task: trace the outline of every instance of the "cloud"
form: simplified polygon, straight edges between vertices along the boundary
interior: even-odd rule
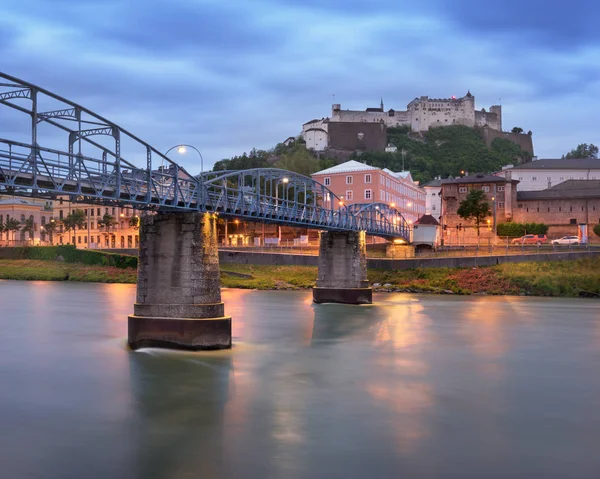
[[[27,0],[12,3],[0,20],[0,52],[3,70],[50,90],[99,113],[164,151],[176,143],[192,143],[202,151],[206,167],[223,158],[256,148],[268,148],[300,131],[303,122],[329,115],[333,99],[349,109],[376,105],[383,96],[386,106],[401,110],[415,96],[445,97],[464,94],[469,88],[476,97],[479,109],[503,101],[505,127],[516,125],[533,130],[536,149],[540,156],[558,156],[581,142],[599,142],[589,124],[593,124],[594,107],[588,99],[599,95],[598,32],[589,25],[599,7],[583,2],[558,8],[541,1],[485,3],[466,0],[451,2],[432,0],[400,6],[392,0],[334,0],[326,2],[311,0],[199,1],[114,1]],[[181,157],[182,165],[197,168],[196,159]],[[0,108],[0,130],[8,130]]]

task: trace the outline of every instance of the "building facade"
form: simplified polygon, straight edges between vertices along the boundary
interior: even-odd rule
[[[393,172],[387,169],[381,169],[352,160],[311,175],[313,179],[326,186],[347,205],[358,203],[384,203],[392,206],[400,211],[406,220],[413,223],[425,213],[425,192],[417,183],[413,181],[410,172]]]
[[[442,185],[442,181],[441,177],[438,177],[422,186],[426,196],[426,201],[425,214],[433,216],[437,221],[440,221],[442,212],[441,213],[442,201],[441,195]]]
[[[490,207],[490,214],[484,225],[480,225],[480,229],[485,229],[488,234],[495,232],[497,223],[512,221],[517,203],[517,181],[494,175],[476,174],[453,179],[443,180],[441,187],[442,209],[441,222],[443,226],[446,243],[462,243],[472,241],[477,235],[476,227],[474,221],[467,221],[459,216],[457,212],[460,205],[466,198],[471,190],[482,190]]]
[[[137,248],[139,244],[139,220],[141,212],[130,207],[96,205],[70,202],[67,197],[60,197],[54,201],[53,217],[57,225],[53,234],[52,244],[72,244],[79,248],[100,248],[104,249]],[[64,219],[75,210],[82,210],[85,218],[85,225],[83,229],[78,228],[67,231],[64,225]],[[110,226],[102,225],[106,214],[112,221]]]
[[[11,219],[17,220],[19,229],[10,231],[0,231],[0,246],[19,245],[38,245],[47,244],[49,239],[44,228],[44,224],[51,221],[52,215],[52,202],[43,200],[17,197],[0,196],[0,224],[5,225]]]
[[[595,225],[600,224],[600,180],[567,180],[553,187],[539,191],[518,191],[517,196],[517,206],[514,211],[514,221],[523,223],[532,222],[543,223],[549,226],[547,236],[551,238],[560,237],[566,235],[577,235],[579,225],[587,225],[590,238],[595,239],[592,229]]]
[[[496,174],[505,178],[519,181],[518,186],[518,191],[539,191],[548,189],[568,180],[600,180],[600,160],[596,159],[541,159],[516,166],[508,165],[501,171]]]

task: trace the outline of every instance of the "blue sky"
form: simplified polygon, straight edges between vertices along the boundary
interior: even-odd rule
[[[207,0],[126,0],[2,0],[0,7],[0,69],[84,105],[134,133],[162,151],[177,143],[190,143],[202,150],[206,168],[218,160],[256,148],[267,148],[300,132],[302,123],[329,115],[333,96],[344,108],[359,109],[377,105],[383,96],[386,108],[402,109],[415,96],[446,97],[473,92],[477,108],[486,108],[502,99],[505,130],[517,126],[533,131],[536,154],[540,157],[556,157],[583,142],[600,144],[597,122],[600,91],[600,31],[594,23],[600,13],[600,4],[585,0],[570,3],[533,0],[486,2],[471,0],[426,0],[406,2],[398,0]],[[194,172],[198,169],[195,157],[174,157]]]

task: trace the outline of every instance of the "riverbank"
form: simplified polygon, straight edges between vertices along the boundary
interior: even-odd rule
[[[424,268],[394,271],[370,269],[368,273],[370,281],[376,291],[452,294],[525,295],[567,297],[600,297],[600,258],[548,263],[535,263],[503,264],[491,267],[469,268]],[[13,260],[0,260],[0,279],[21,280],[70,281],[113,283],[136,283],[136,269],[101,265],[91,265],[48,260],[17,259]],[[277,266],[229,264],[222,265],[221,283],[223,287],[268,290],[287,290],[311,288],[315,283],[318,268],[310,266]]]

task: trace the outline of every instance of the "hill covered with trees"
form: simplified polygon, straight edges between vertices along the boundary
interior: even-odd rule
[[[425,183],[437,176],[447,177],[460,175],[462,171],[487,173],[499,170],[506,164],[518,164],[531,160],[530,155],[515,144],[508,140],[500,138],[494,139],[489,149],[479,131],[465,126],[450,126],[432,129],[424,134],[411,132],[409,128],[388,128],[388,143],[397,146],[397,152],[365,152],[352,154],[351,158],[376,167],[387,168],[393,171],[409,170],[413,178]],[[304,141],[299,138],[289,145],[279,144],[271,150],[253,150],[249,153],[219,161],[213,166],[215,171],[270,167],[280,168],[307,175],[332,166],[338,163],[335,159],[318,155],[307,149]]]
[[[382,152],[365,152],[352,157],[370,165],[389,169],[393,171],[410,170],[413,179],[426,183],[437,176],[445,178],[450,175],[457,176],[463,171],[488,173],[499,170],[507,164],[518,164],[532,160],[531,156],[516,144],[508,140],[500,138],[494,139],[490,148],[487,147],[479,130],[464,126],[455,125],[446,127],[434,128],[423,134],[410,132],[409,128],[388,128],[388,143],[397,147],[397,152],[392,153]]]

